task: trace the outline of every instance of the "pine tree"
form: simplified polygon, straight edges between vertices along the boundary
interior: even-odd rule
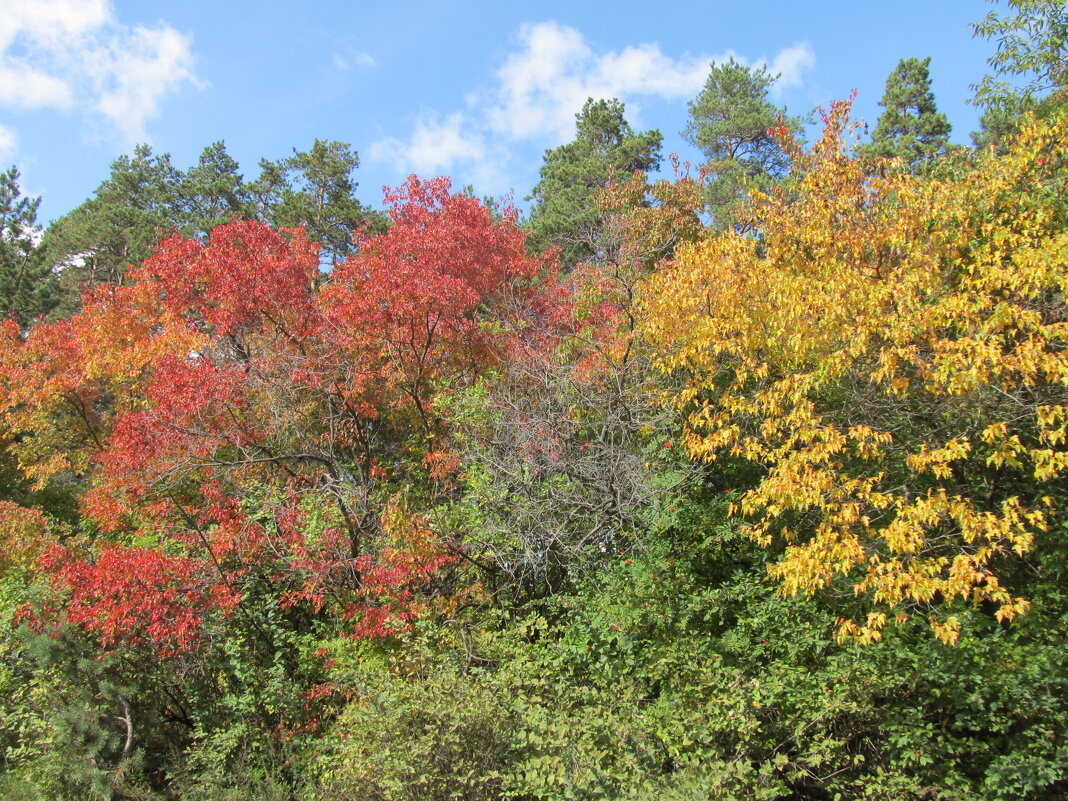
[[[0,174],[0,306],[0,315],[13,318],[24,327],[35,318],[50,311],[55,302],[56,278],[42,258],[38,244],[42,233],[36,217],[41,199],[23,196],[18,183],[20,175],[16,167],[12,166],[8,171]]]
[[[624,104],[618,100],[596,100],[589,98],[576,116],[576,138],[571,142],[546,151],[539,181],[528,198],[536,201],[530,216],[531,229],[528,244],[534,250],[560,246],[562,263],[567,269],[582,261],[596,259],[602,248],[599,236],[603,229],[601,217],[595,202],[597,193],[615,177],[624,179],[636,170],[649,171],[659,168],[662,134],[656,130],[635,133],[624,117]]]
[[[707,160],[705,166],[710,173],[705,195],[715,228],[723,230],[735,224],[735,210],[747,195],[750,187],[766,189],[789,170],[789,159],[769,131],[781,122],[796,132],[800,127],[800,120],[788,116],[785,109],[774,105],[768,99],[768,93],[776,77],[763,68],[753,68],[732,60],[713,66],[701,92],[689,105],[690,121],[681,136],[700,150]]]
[[[174,167],[168,154],[155,155],[147,144],[137,145],[132,155],[123,155],[112,163],[110,176],[94,191],[94,196],[50,225],[46,231],[41,245],[47,264],[59,273],[62,290],[59,312],[65,314],[78,308],[83,290],[101,283],[121,283],[126,267],[150,257],[161,240],[179,231],[184,217],[184,202],[180,189],[183,179],[181,172]]]
[[[260,161],[261,175],[249,188],[256,214],[261,219],[277,227],[305,226],[310,239],[321,242],[323,263],[333,266],[355,251],[353,235],[365,227],[372,231],[385,229],[386,221],[383,215],[364,206],[356,197],[357,182],[352,177],[359,164],[359,156],[346,142],[315,140],[309,152],[293,150],[294,156],[274,162],[265,159]]]
[[[929,76],[930,57],[923,59],[914,58],[902,59],[887,80],[885,92],[880,104],[885,109],[879,118],[870,143],[859,149],[862,155],[875,158],[897,158],[912,167],[944,151],[947,146],[951,125],[946,116],[937,110]]]
[[[218,141],[203,150],[196,165],[188,170],[181,179],[180,188],[183,199],[183,231],[190,235],[206,235],[216,226],[230,221],[233,217],[246,218],[251,216],[250,198],[238,164],[227,152],[224,142]]]

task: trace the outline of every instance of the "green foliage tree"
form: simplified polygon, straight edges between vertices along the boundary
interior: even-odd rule
[[[55,276],[41,257],[38,247],[41,231],[36,218],[41,199],[23,196],[19,184],[19,171],[13,165],[8,171],[0,174],[0,307],[0,314],[14,318],[23,327],[33,319],[48,312],[55,301],[56,283]]]
[[[1006,15],[991,10],[983,20],[972,24],[973,35],[997,41],[997,52],[987,60],[995,74],[986,76],[973,87],[976,91],[974,103],[982,109],[1000,105],[1014,106],[1022,99],[1044,95],[1068,86],[1068,6],[1061,0],[1007,0],[1014,13]],[[1015,86],[1007,81],[1006,77],[1025,78],[1027,83]]]
[[[112,165],[110,174],[94,192],[94,196],[50,225],[46,231],[41,245],[47,266],[59,272],[62,295],[59,306],[60,313],[68,313],[78,307],[82,290],[98,283],[120,283],[127,266],[147,258],[161,240],[179,229],[182,217],[181,173],[173,166],[169,154],[154,155],[149,145],[137,145],[132,155],[120,156]]]
[[[308,152],[294,150],[294,156],[274,162],[265,159],[260,161],[261,175],[249,189],[256,214],[261,219],[277,227],[305,226],[310,239],[321,243],[323,260],[333,266],[355,251],[353,236],[366,228],[372,231],[382,231],[386,225],[384,216],[371,210],[359,202],[354,193],[358,185],[352,176],[359,164],[358,154],[345,142],[316,140]]]
[[[768,92],[777,77],[763,68],[753,68],[731,59],[727,63],[713,65],[703,89],[689,105],[690,121],[682,133],[683,138],[698,148],[707,160],[705,165],[710,174],[706,189],[707,205],[712,214],[714,227],[723,230],[737,223],[735,213],[751,188],[765,190],[788,171],[790,161],[771,132],[781,124],[794,131],[800,129],[800,119],[787,116],[785,108],[775,106],[768,99]]]
[[[972,25],[973,35],[997,41],[997,52],[987,61],[994,71],[972,87],[976,92],[972,102],[983,110],[980,132],[973,132],[972,139],[977,148],[993,147],[1004,153],[1007,143],[1018,133],[1026,111],[1046,118],[1068,100],[1068,8],[1059,0],[1009,0],[1015,15],[1003,16],[992,10],[983,20]],[[1003,78],[1017,78],[1015,85]],[[1029,78],[1023,84],[1018,83],[1020,78]]]
[[[535,202],[530,214],[529,246],[535,250],[560,246],[562,266],[568,270],[581,261],[595,260],[603,250],[601,213],[596,206],[596,194],[616,176],[622,179],[637,171],[655,170],[659,167],[662,136],[656,129],[636,134],[624,117],[624,104],[618,100],[596,100],[589,98],[576,116],[576,135],[573,141],[545,152],[539,180],[528,199]]]
[[[884,94],[880,104],[885,110],[879,118],[870,143],[859,149],[867,157],[901,159],[907,166],[914,166],[944,151],[947,146],[951,126],[946,116],[937,110],[929,76],[930,56],[922,60],[914,57],[901,60],[887,80]]]
[[[248,217],[251,212],[251,197],[242,177],[238,163],[229,155],[223,141],[217,141],[203,150],[196,165],[189,169],[181,178],[180,191],[182,196],[183,228],[187,234],[206,236],[215,226],[229,221],[234,217]]]
[[[974,146],[981,151],[992,147],[1000,153],[1004,153],[1008,143],[1019,131],[1020,125],[1026,112],[1038,112],[1043,104],[1033,98],[1022,98],[1010,105],[1003,104],[994,105],[984,110],[980,118],[980,130],[972,132],[971,137]]]

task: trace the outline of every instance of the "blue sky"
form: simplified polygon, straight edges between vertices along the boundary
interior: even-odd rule
[[[456,186],[472,183],[479,194],[514,193],[520,208],[536,179],[543,151],[572,138],[575,113],[588,95],[620,97],[635,129],[659,128],[665,136],[665,150],[695,161],[698,154],[677,135],[687,121],[687,102],[699,92],[711,62],[732,56],[782,72],[773,100],[800,114],[859,90],[854,113],[874,123],[887,75],[902,57],[930,55],[935,99],[954,125],[953,140],[966,143],[978,122],[968,85],[981,79],[994,44],[972,38],[969,26],[992,8],[980,0],[765,2],[678,2],[662,5],[633,2],[380,2],[308,0],[302,3],[235,0],[5,0],[0,20],[0,165],[18,165],[24,191],[44,198],[39,220],[46,223],[82,202],[106,176],[111,162],[141,140],[170,155],[178,168],[190,167],[205,146],[222,138],[248,180],[257,176],[259,158],[277,159],[310,147],[315,138],[344,140],[360,153],[359,197],[380,206],[382,184],[397,185],[410,173],[452,175]]]

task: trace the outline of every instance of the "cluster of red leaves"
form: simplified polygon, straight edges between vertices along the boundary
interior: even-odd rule
[[[174,237],[162,243],[157,254],[130,273],[135,280],[155,284],[167,311],[200,325],[216,337],[238,336],[270,326],[289,335],[301,335],[317,314],[313,290],[318,271],[318,246],[308,241],[302,229],[288,229],[280,234],[254,221],[237,221],[214,229],[207,248],[197,241]]]
[[[384,548],[374,561],[365,555],[358,558],[361,582],[357,600],[345,608],[345,617],[352,620],[351,637],[360,640],[383,640],[410,631],[412,623],[426,607],[419,597],[442,570],[456,564],[457,557],[440,547],[422,519],[389,514],[384,522],[397,540],[395,547]]]
[[[207,244],[175,237],[162,243],[156,255],[128,271],[129,285],[93,289],[72,319],[36,325],[26,336],[8,326],[3,335],[11,346],[0,358],[0,416],[22,463],[42,483],[71,469],[89,480],[82,510],[108,537],[78,552],[55,546],[40,562],[66,606],[53,614],[99,635],[105,646],[149,640],[168,653],[195,647],[202,622],[233,609],[251,573],[272,583],[283,606],[304,603],[317,612],[333,597],[359,636],[379,637],[411,622],[436,574],[452,562],[423,527],[419,537],[376,543],[373,508],[357,521],[345,498],[388,497],[386,465],[405,457],[446,483],[457,465],[442,446],[412,454],[412,442],[448,439],[432,409],[438,387],[470,381],[501,359],[519,336],[516,324],[544,313],[537,276],[547,265],[527,254],[514,208],[495,216],[474,198],[452,193],[446,179],[412,179],[388,195],[393,223],[388,232],[361,240],[358,252],[327,277],[319,275],[316,249],[299,230],[276,232],[259,223],[238,221],[215,228]],[[128,547],[134,530],[158,536],[161,547]],[[311,525],[307,494],[332,511]]]
[[[330,323],[333,345],[349,364],[358,364],[364,377],[377,379],[377,411],[395,413],[412,406],[424,428],[429,426],[432,386],[442,381],[475,374],[496,362],[506,341],[483,319],[490,309],[500,316],[516,303],[518,295],[529,297],[533,278],[544,265],[526,253],[523,232],[517,227],[517,211],[507,207],[499,221],[476,199],[451,192],[447,178],[421,181],[413,176],[401,188],[386,193],[394,225],[384,234],[362,240],[357,254],[339,266],[323,294],[323,306]],[[366,394],[372,391],[370,379],[351,387]]]
[[[167,555],[159,549],[104,545],[93,563],[78,559],[61,546],[53,546],[41,557],[40,566],[51,573],[55,587],[70,598],[57,616],[100,636],[104,648],[148,640],[155,644],[164,656],[196,648],[203,615],[207,610],[228,612],[239,602],[239,596],[211,578],[210,568],[201,561],[193,558]]]
[[[181,358],[168,353],[157,360],[154,371],[144,386],[145,408],[129,410],[117,416],[107,446],[97,456],[100,482],[87,497],[86,512],[108,530],[114,530],[123,523],[124,515],[140,504],[158,483],[170,473],[190,464],[210,464],[214,454],[224,447],[240,448],[261,438],[254,416],[247,414],[249,403],[244,391],[245,372],[237,364],[217,364],[205,358]]]

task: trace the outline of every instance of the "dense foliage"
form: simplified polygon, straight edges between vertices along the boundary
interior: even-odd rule
[[[574,144],[548,152],[533,219],[416,176],[386,193],[388,223],[354,200],[356,155],[343,143],[317,141],[246,184],[219,142],[186,174],[144,147],[120,161],[94,198],[37,237],[34,199],[21,198],[14,170],[2,176],[0,267],[7,305],[0,364],[0,796],[15,799],[521,799],[944,799],[1058,799],[1068,794],[1068,358],[1068,110],[1055,93],[999,131],[998,148],[856,153],[858,139],[847,101],[825,111],[822,136],[807,148],[783,114],[752,143],[763,163],[732,154],[751,179],[730,185],[729,225],[706,215],[725,158],[711,112],[714,88],[729,77],[750,87],[735,117],[767,119],[766,75],[731,63],[715,68],[694,110],[694,137],[707,135],[713,172],[654,181],[639,170],[658,159],[659,135],[631,133],[618,102],[588,102]]]

